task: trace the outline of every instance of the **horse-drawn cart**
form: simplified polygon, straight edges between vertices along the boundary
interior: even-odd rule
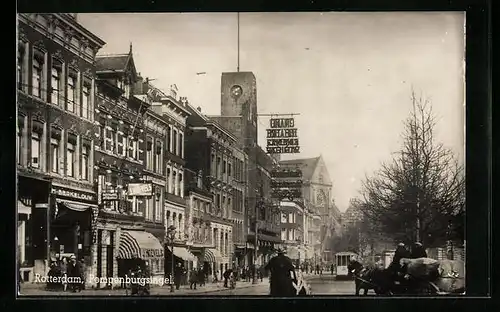
[[[363,267],[358,261],[353,261],[349,266],[350,271],[354,276],[355,280],[356,296],[363,288],[365,296],[371,288],[377,295],[444,295],[463,294],[465,290],[465,270],[463,261],[455,260],[439,260],[425,259],[404,259],[403,263],[407,266],[407,273],[399,278],[395,279],[394,274],[386,269],[382,269],[377,267]]]

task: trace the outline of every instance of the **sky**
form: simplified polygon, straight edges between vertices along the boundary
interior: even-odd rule
[[[460,12],[399,12],[381,13],[323,12],[278,13],[240,13],[240,71],[252,71],[257,79],[257,104],[259,114],[298,113],[295,117],[302,153],[283,155],[283,159],[323,156],[333,183],[332,196],[341,212],[346,210],[350,199],[359,196],[362,178],[375,172],[382,162],[391,160],[391,153],[397,152],[402,143],[403,122],[413,106],[410,98],[412,89],[431,101],[433,110],[437,119],[436,136],[438,142],[453,150],[460,161],[464,162],[464,87],[465,15]],[[156,79],[152,84],[167,91],[171,84],[177,84],[180,96],[186,96],[193,107],[201,107],[203,113],[210,115],[220,114],[220,89],[221,73],[237,71],[238,30],[237,13],[184,13],[78,14],[78,21],[107,43],[98,54],[127,53],[132,42],[135,65],[141,76]],[[261,116],[259,120],[259,144],[265,149],[265,130],[269,123],[269,117]]]

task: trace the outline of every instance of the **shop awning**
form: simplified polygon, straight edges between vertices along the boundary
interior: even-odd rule
[[[220,262],[222,257],[220,253],[217,249],[213,248],[206,248],[205,250],[204,257],[204,261],[207,262],[211,263],[216,262]]]
[[[122,231],[120,237],[118,257],[116,258],[125,259],[129,259],[138,258],[142,259],[159,258],[163,258],[164,254],[164,249],[162,245],[158,239],[152,234],[148,232],[142,231]]]
[[[58,198],[57,203],[64,205],[67,208],[75,211],[82,212],[87,211],[89,208],[98,206],[91,204],[83,203],[67,200],[59,200]]]
[[[196,256],[193,255],[187,248],[183,247],[175,247],[174,245],[173,249],[173,253],[175,256],[180,258],[186,261],[191,261],[196,262],[197,260]],[[169,247],[168,248],[171,252],[171,247]]]
[[[30,215],[31,213],[31,207],[28,206],[23,203],[22,201],[18,200],[17,203],[17,213],[20,214],[25,214]]]

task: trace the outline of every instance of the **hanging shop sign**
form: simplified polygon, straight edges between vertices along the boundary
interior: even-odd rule
[[[299,169],[288,169],[284,168],[282,169],[276,169],[271,171],[271,177],[274,178],[302,178],[302,171]]]
[[[271,198],[275,198],[280,200],[285,199],[294,200],[300,198],[302,198],[302,193],[301,189],[273,189],[271,192]]]
[[[285,181],[275,180],[271,182],[271,187],[274,188],[301,188],[302,186],[302,180],[290,181]]]
[[[101,195],[102,201],[115,201],[119,200],[118,195],[118,193],[102,193]]]
[[[294,118],[270,118],[270,128],[266,129],[267,135],[267,154],[285,154],[289,153],[292,154],[296,153],[300,153],[299,139],[298,138],[297,128],[295,128],[295,123]]]
[[[76,200],[84,202],[89,202],[94,203],[97,199],[95,194],[67,188],[57,186],[53,185],[52,188],[52,194],[55,194],[58,198],[72,200]]]
[[[127,195],[130,196],[152,196],[153,194],[153,186],[151,182],[146,182],[148,183],[129,183],[128,186],[128,190]]]

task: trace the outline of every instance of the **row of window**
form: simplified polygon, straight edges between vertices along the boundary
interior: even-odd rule
[[[166,175],[167,188],[167,192],[176,196],[184,197],[184,189],[183,170],[171,166],[167,166]]]
[[[243,232],[243,223],[237,223],[233,225],[233,242],[238,243],[244,243],[245,241],[245,236]]]
[[[178,239],[183,239],[184,237],[184,228],[185,230],[183,214],[169,210],[167,210],[166,213],[166,227],[174,226],[176,228],[176,232],[175,232],[177,240]]]
[[[212,157],[211,161],[211,174],[218,179],[219,179],[225,182],[231,182],[232,172],[232,164],[224,158],[222,158],[219,156],[216,157],[214,153],[212,153],[211,156]]]
[[[220,213],[221,216],[225,218],[230,218],[232,214],[231,213],[233,208],[232,203],[232,198],[229,196],[224,195],[220,193],[216,193],[215,195],[214,193],[214,199],[215,206],[219,209]]]
[[[27,43],[19,45],[17,59],[17,69],[18,89],[24,91],[31,90],[31,95],[39,98],[86,119],[91,119],[92,111],[92,79],[87,77],[82,78],[81,74],[78,70],[64,64],[63,62],[55,58],[50,58],[50,64],[46,64],[45,59],[46,53],[33,48],[33,56],[31,60],[31,70],[29,70],[29,64]],[[50,88],[47,83],[47,77],[50,73]],[[27,77],[31,76],[31,80]],[[50,65],[50,71],[48,70]]]
[[[236,158],[234,160],[234,165],[235,167],[234,172],[234,177],[236,181],[242,182],[246,180],[246,173],[245,175],[246,170],[244,161]]]
[[[282,224],[287,223],[293,224],[302,222],[301,221],[299,218],[301,217],[300,213],[299,215],[293,212],[289,213],[281,212],[281,222]]]
[[[76,178],[83,180],[90,181],[90,163],[91,143],[87,141],[81,140],[78,136],[56,128],[50,128],[48,132],[41,122],[35,121],[32,124],[32,129],[29,130],[25,128],[24,118],[20,118],[18,123],[17,134],[17,163],[21,165],[25,165],[45,171],[64,176]],[[28,143],[30,152],[28,156]]]
[[[169,152],[182,158],[184,158],[184,138],[183,133],[178,130],[172,126],[169,125],[167,131],[167,143],[166,145]]]
[[[136,137],[130,135],[127,126],[122,129],[123,131],[119,130],[116,124],[106,125],[105,121],[101,117],[100,119],[99,135],[100,141],[99,148],[115,155],[132,159],[139,161],[142,150],[139,149],[138,140]]]
[[[232,208],[234,211],[239,212],[243,212],[244,202],[244,196],[242,191],[234,188],[233,190],[233,194],[232,195],[234,199],[234,204]]]
[[[163,155],[163,143],[159,140],[155,140],[151,137],[147,137],[146,150],[146,166],[148,170],[156,172],[163,175],[163,160],[164,162]]]
[[[213,230],[213,235],[215,243],[215,248],[220,252],[222,256],[226,256],[230,254],[231,250],[231,247],[229,243],[229,237],[228,232],[216,228],[214,229]]]
[[[281,232],[281,239],[286,241],[295,241],[298,239],[303,239],[300,237],[302,233],[299,231],[295,229],[282,229]]]
[[[202,213],[212,213],[212,206],[210,202],[206,202],[202,200],[198,200],[197,198],[193,198],[193,211],[195,216],[201,216]]]

